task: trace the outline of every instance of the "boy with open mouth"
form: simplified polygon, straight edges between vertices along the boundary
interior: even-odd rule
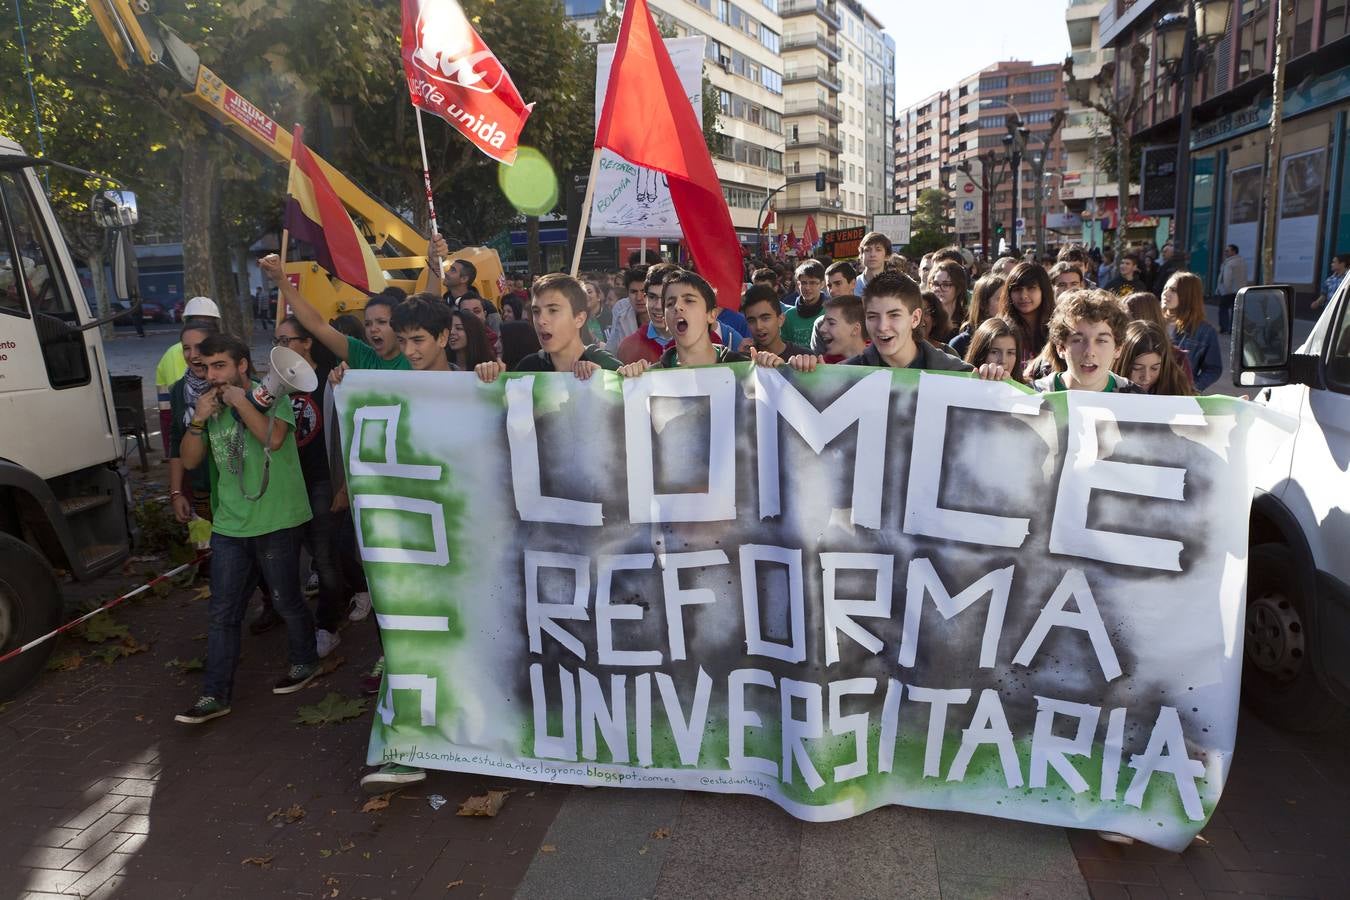
[[[650,368],[673,368],[749,361],[749,357],[726,346],[712,343],[710,328],[717,318],[717,304],[715,291],[705,279],[693,272],[678,270],[664,278],[662,298],[666,324],[673,337],[672,344],[654,365],[644,359],[619,367],[619,374],[624,377],[637,377]]]

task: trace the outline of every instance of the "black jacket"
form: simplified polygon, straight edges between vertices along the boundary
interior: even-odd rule
[[[973,366],[954,356],[947,354],[923,341],[917,343],[918,352],[908,368],[942,371],[974,371]],[[844,361],[843,365],[886,367],[887,363],[883,361],[875,345],[868,346],[863,353]]]

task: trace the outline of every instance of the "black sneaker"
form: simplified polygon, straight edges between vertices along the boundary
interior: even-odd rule
[[[187,711],[175,715],[175,721],[187,724],[201,724],[216,718],[229,714],[231,710],[230,706],[212,696],[201,696]]]
[[[319,663],[304,665],[292,665],[285,676],[273,686],[273,693],[280,695],[293,693],[300,690],[316,677],[320,671]]]

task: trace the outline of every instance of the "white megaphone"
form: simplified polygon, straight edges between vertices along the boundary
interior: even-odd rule
[[[297,353],[285,347],[277,346],[272,349],[269,357],[270,369],[263,381],[256,385],[251,395],[251,403],[262,412],[267,412],[282,398],[294,392],[308,392],[317,388],[317,376],[312,367]]]

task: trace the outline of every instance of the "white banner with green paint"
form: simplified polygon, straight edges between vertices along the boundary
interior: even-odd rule
[[[1077,392],[1041,395],[960,375],[829,366],[809,376],[742,365],[650,372],[636,379],[513,374],[487,386],[468,373],[350,372],[337,394],[353,515],[387,658],[367,759],[538,781],[756,794],[809,821],[840,820],[888,803],[966,811],[1042,823],[1114,831],[1179,850],[1200,830],[1218,803],[1233,751],[1239,688],[1253,429],[1261,424],[1252,405],[1224,397],[1176,398]]]

